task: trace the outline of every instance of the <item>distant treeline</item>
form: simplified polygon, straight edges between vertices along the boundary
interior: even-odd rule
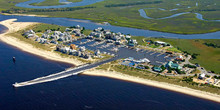
[[[216,48],[220,48],[220,45],[215,44],[211,43],[204,43],[206,46]]]
[[[150,4],[156,4],[164,2],[162,1],[155,1],[151,2],[138,2],[134,3],[120,4],[115,4],[105,5],[105,7],[116,7],[129,6],[137,5]]]
[[[12,8],[8,10],[3,10],[2,13],[19,13],[34,12],[51,12],[62,11],[60,12],[67,11],[72,11],[86,9],[93,8],[97,8],[93,6],[89,6],[87,7],[81,7],[67,8],[58,8],[44,9],[16,9]]]

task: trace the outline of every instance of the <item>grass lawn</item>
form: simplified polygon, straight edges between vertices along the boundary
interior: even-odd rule
[[[178,52],[176,53],[181,53],[181,51],[176,48],[172,47],[173,48],[168,48],[167,51]]]
[[[58,30],[62,32],[66,30],[65,29],[68,27],[56,25],[51,24],[47,24],[41,23],[42,24],[38,24],[33,27],[29,28],[36,32],[40,31],[43,32],[44,32],[49,29],[53,29]]]

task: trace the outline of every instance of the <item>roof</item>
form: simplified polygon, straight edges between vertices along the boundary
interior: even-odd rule
[[[159,41],[155,41],[156,43],[161,44],[166,44],[166,42]]]
[[[172,68],[179,69],[183,68],[181,66],[176,63],[174,63],[171,61],[170,61],[165,65],[171,67]]]

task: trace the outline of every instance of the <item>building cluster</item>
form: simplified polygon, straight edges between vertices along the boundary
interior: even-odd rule
[[[220,87],[220,78],[219,80],[220,77],[216,78],[213,76],[208,75],[204,73],[200,74],[199,74],[197,78],[196,77],[194,78],[193,79],[194,82],[202,84],[208,84],[213,85],[219,87]]]
[[[65,54],[77,56],[85,59],[88,59],[96,57],[101,58],[102,56],[101,57],[101,52],[98,50],[97,50],[93,53],[89,51],[84,47],[86,46],[81,46],[77,47],[79,46],[72,44],[70,46],[58,45],[56,47],[56,51],[59,51]]]
[[[78,25],[73,29],[67,28],[66,28],[64,32],[59,31],[55,31],[49,30],[45,31],[41,36],[36,35],[36,34],[33,30],[29,30],[24,33],[23,35],[27,37],[27,38],[31,38],[36,40],[35,41],[40,43],[43,44],[57,44],[55,45],[65,43],[70,43],[76,40],[75,36],[84,37],[85,35],[80,32],[84,29]]]
[[[104,41],[105,39],[106,43],[112,43],[118,45],[126,45],[134,47],[135,46],[138,44],[136,40],[135,39],[131,39],[131,36],[129,35],[125,35],[119,32],[118,33],[114,33],[109,30],[104,30],[104,29],[100,27],[98,28],[93,30],[93,32],[92,32],[85,38],[89,39],[93,39],[97,41]]]

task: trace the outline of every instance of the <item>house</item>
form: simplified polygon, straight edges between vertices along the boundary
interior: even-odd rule
[[[69,55],[74,55],[76,52],[76,50],[72,49],[69,50]]]
[[[34,37],[35,37],[35,34],[29,34],[27,37],[27,38]]]
[[[125,37],[128,41],[132,38],[131,37],[130,35],[126,35]]]
[[[86,50],[85,46],[81,46],[83,47],[79,47],[79,51],[84,52]]]
[[[87,39],[93,39],[93,36],[88,35],[86,38]]]
[[[200,79],[204,79],[205,77],[205,73],[201,73],[203,74],[200,74],[198,78]]]
[[[107,39],[111,39],[112,37],[112,35],[110,31],[107,31],[105,34],[105,38]]]
[[[164,66],[168,68],[169,67],[173,69],[180,69],[178,70],[182,69],[182,67],[176,63],[174,63],[171,61],[170,61]]]
[[[118,40],[114,43],[117,45],[121,45],[121,41],[119,40]]]
[[[56,51],[61,51],[61,48],[64,47],[60,44],[59,43],[56,47]]]
[[[64,41],[64,37],[58,37],[60,38],[56,41]]]
[[[80,25],[78,25],[74,28],[78,29],[81,29]]]
[[[98,56],[100,55],[100,51],[98,49],[96,52],[95,50],[95,55]]]
[[[70,50],[70,48],[68,47],[64,47],[63,53],[64,53],[68,54]]]
[[[120,36],[116,35],[112,37],[112,40],[117,41],[121,39]]]
[[[165,42],[160,41],[156,41],[154,42],[157,46],[158,44],[161,45],[165,46],[169,46],[171,45]]]
[[[40,37],[42,38],[46,38],[45,39],[49,38],[49,35],[48,34],[44,34]]]
[[[51,33],[53,31],[50,30],[45,31],[47,32],[47,34]]]
[[[113,43],[113,40],[108,39],[106,42],[109,43]]]
[[[33,30],[29,30],[27,31],[22,35],[26,36],[30,34],[34,34],[35,36],[35,32]]]
[[[58,44],[58,42],[54,40],[51,40],[50,43],[57,44]]]
[[[66,32],[71,31],[73,31],[69,28],[66,28],[65,30]]]
[[[137,41],[133,39],[130,39],[128,43],[128,46],[134,47],[137,43]]]
[[[83,58],[88,59],[92,58],[91,57],[90,55],[86,53],[87,54],[84,54]]]
[[[176,60],[181,61],[185,60],[184,59],[182,55],[179,55],[176,59]]]

